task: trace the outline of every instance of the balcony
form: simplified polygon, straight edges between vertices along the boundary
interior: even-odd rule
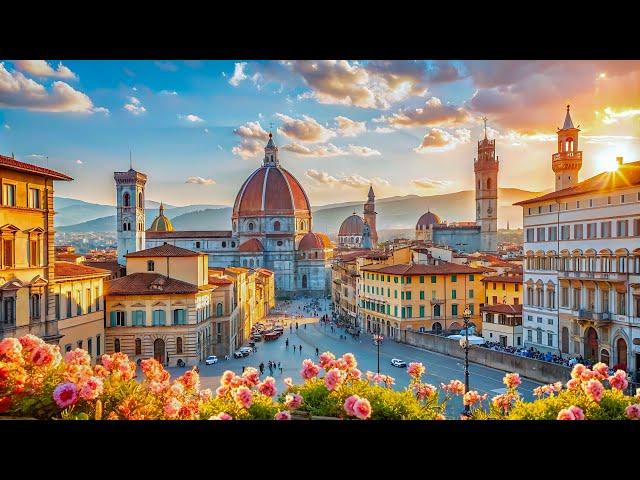
[[[552,161],[567,160],[582,161],[582,151],[578,151],[574,152],[562,152],[556,153],[552,155]]]
[[[612,281],[617,282],[626,280],[626,274],[622,274],[613,272],[594,272],[572,271],[559,271],[557,276],[561,279],[572,279],[595,280]]]

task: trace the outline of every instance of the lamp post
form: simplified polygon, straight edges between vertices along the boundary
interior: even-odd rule
[[[380,344],[383,339],[383,336],[378,334],[379,335],[374,335],[373,337],[376,342],[377,348],[377,372],[379,375],[380,369]]]
[[[465,355],[465,364],[464,368],[465,378],[465,393],[469,391],[469,365],[468,358],[469,344],[468,335],[469,321],[471,316],[471,312],[467,305],[463,313],[463,317],[465,329],[465,338],[460,340],[460,344],[463,349],[464,347]],[[469,405],[465,405],[464,408],[463,415],[469,417],[471,414]]]

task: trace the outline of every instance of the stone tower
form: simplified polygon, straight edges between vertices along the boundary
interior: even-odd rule
[[[570,105],[566,106],[566,114],[563,127],[557,131],[558,139],[558,152],[552,155],[552,167],[555,177],[555,190],[558,191],[573,186],[578,183],[578,177],[582,164],[582,151],[578,151],[578,138],[580,130],[574,127],[570,114]]]
[[[476,222],[481,228],[481,251],[497,251],[497,214],[499,158],[495,156],[495,140],[488,140],[486,128],[486,119],[485,117],[484,139],[478,142],[478,157],[474,159],[476,206]]]
[[[375,210],[375,194],[371,185],[368,194],[368,199],[364,206],[364,215],[363,215],[365,223],[369,225],[370,231],[370,236],[372,244],[375,248],[378,242],[378,238],[376,226],[376,219],[377,213]]]
[[[145,210],[144,206],[145,196],[144,190],[147,179],[146,175],[136,171],[131,167],[127,172],[114,172],[114,178],[116,183],[117,211],[117,246],[118,264],[126,265],[125,254],[145,249]]]
[[[369,226],[367,222],[365,220],[364,224],[362,238],[362,242],[361,244],[363,249],[371,249],[373,248],[371,238],[371,234]]]

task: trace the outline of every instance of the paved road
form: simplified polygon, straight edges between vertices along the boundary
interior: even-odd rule
[[[302,380],[299,373],[302,361],[306,358],[311,358],[317,361],[314,348],[318,347],[320,352],[331,351],[337,356],[350,352],[354,354],[358,362],[358,368],[364,373],[368,370],[375,372],[377,368],[377,349],[370,336],[361,336],[360,340],[353,340],[348,334],[346,340],[338,339],[341,332],[331,333],[329,326],[322,326],[316,317],[294,319],[292,332],[285,326],[285,333],[278,340],[257,343],[258,350],[248,357],[226,360],[221,359],[217,365],[200,365],[201,387],[215,390],[219,385],[220,377],[225,370],[231,370],[239,374],[244,366],[257,367],[262,361],[265,365],[265,375],[271,375],[276,379],[279,392],[284,389],[283,379],[290,376],[296,384]],[[390,363],[391,358],[399,358],[407,362],[418,361],[425,365],[426,371],[423,381],[438,386],[453,379],[464,381],[464,365],[459,359],[398,343],[392,340],[384,340],[380,347],[380,373],[395,377],[394,389],[399,390],[404,389],[410,382],[405,368],[394,368]],[[502,381],[505,372],[475,364],[470,364],[470,388],[483,394],[488,393],[490,398],[505,391]],[[524,378],[519,390],[526,399],[533,399],[532,391],[539,383]],[[463,409],[461,398],[456,398],[450,402],[447,414],[454,416]],[[282,363],[283,374],[277,369],[271,374],[266,366],[269,360]],[[302,301],[297,301],[288,307],[288,313],[297,313]],[[184,368],[169,368],[172,378],[184,372]],[[292,345],[302,345],[302,353],[293,352]],[[285,349],[285,341],[288,337],[290,347]],[[296,332],[295,321],[300,324]]]

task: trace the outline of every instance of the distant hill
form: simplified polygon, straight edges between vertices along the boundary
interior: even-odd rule
[[[475,191],[462,191],[440,195],[425,196],[411,195],[376,199],[376,209],[378,213],[377,230],[413,230],[419,217],[429,209],[446,221],[475,221]],[[216,205],[192,205],[181,207],[170,207],[166,205],[165,213],[172,221],[177,230],[230,230],[231,207]],[[335,204],[312,207],[314,230],[335,235],[344,219],[355,211],[362,215],[363,202],[345,202]],[[539,195],[540,193],[511,188],[504,188],[499,190],[499,203],[498,208],[499,228],[504,228],[508,220],[512,229],[522,224],[522,207],[513,207],[513,203]],[[75,224],[63,223],[57,215],[56,222],[60,231],[75,232],[98,231],[115,231],[115,221],[114,209],[112,205],[108,215]],[[154,202],[156,206],[146,209],[146,222],[149,227],[158,213],[158,204]]]

